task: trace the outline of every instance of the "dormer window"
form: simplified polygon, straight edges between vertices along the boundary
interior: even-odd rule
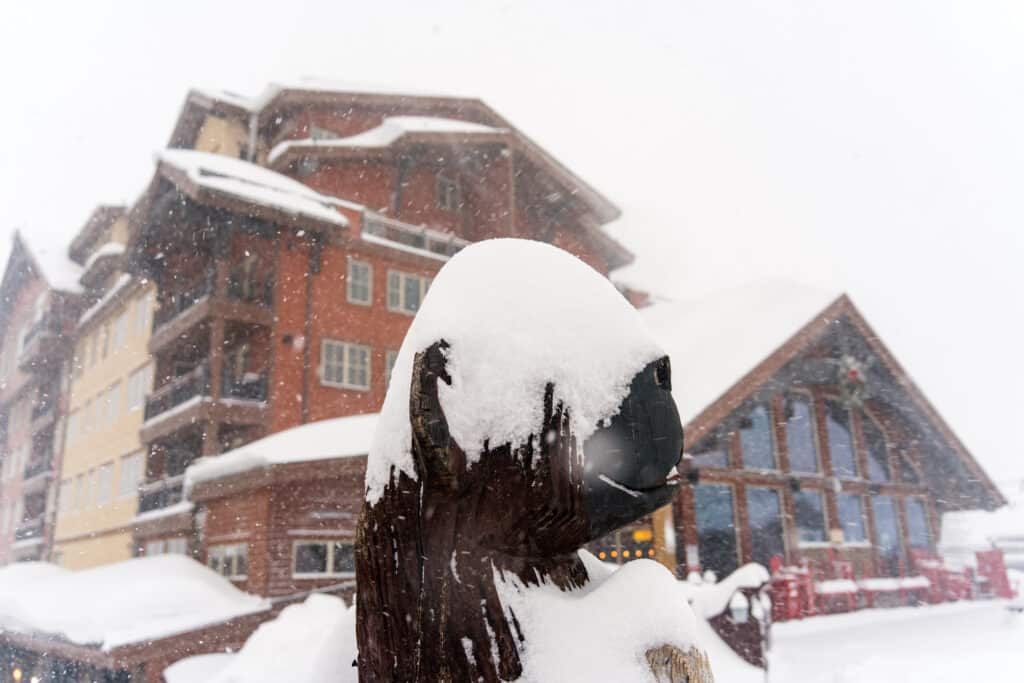
[[[458,184],[456,180],[443,175],[438,175],[436,183],[436,204],[438,208],[447,211],[457,211],[461,203],[460,193]]]
[[[328,129],[313,125],[308,128],[309,138],[313,140],[322,140],[333,139],[339,137],[334,132]]]

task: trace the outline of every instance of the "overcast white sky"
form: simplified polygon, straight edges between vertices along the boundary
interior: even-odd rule
[[[626,212],[615,232],[637,253],[645,282],[667,296],[688,297],[762,277],[786,278],[847,291],[947,419],[996,479],[1024,475],[1024,448],[1017,437],[1024,362],[1024,191],[1024,8],[1017,2],[726,2],[605,3],[599,2],[200,2],[148,3],[95,0],[82,3],[4,3],[0,13],[0,66],[4,103],[0,110],[0,256],[5,260],[10,231],[17,227],[54,244],[65,243],[98,202],[130,201],[152,169],[151,152],[166,142],[188,87],[197,85],[254,94],[269,80],[310,76],[479,95],[611,198]]]

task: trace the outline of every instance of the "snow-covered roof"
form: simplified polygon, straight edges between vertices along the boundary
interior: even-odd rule
[[[990,549],[1014,538],[1017,545],[1024,544],[1024,505],[1018,502],[993,511],[979,510],[967,510],[946,512],[942,515],[940,548],[945,551],[950,550],[966,550],[971,552]]]
[[[635,374],[665,353],[643,326],[637,313],[608,280],[573,255],[545,243],[515,239],[494,239],[472,244],[455,255],[439,270],[400,348],[367,465],[367,499],[375,503],[397,470],[416,477],[410,450],[409,396],[414,355],[443,338],[451,347],[446,352],[451,385],[439,384],[439,395],[451,435],[474,463],[480,456],[485,442],[521,444],[542,426],[545,388],[550,382],[554,388],[554,400],[568,407],[572,431],[580,444],[595,430],[599,421],[616,414]]]
[[[258,112],[284,91],[292,91],[314,93],[357,94],[382,95],[408,98],[413,97],[446,98],[463,97],[452,93],[440,93],[406,87],[397,87],[392,85],[348,82],[328,79],[308,78],[270,82],[258,96],[246,96],[227,91],[212,89],[193,89],[201,95],[216,100],[253,112]]]
[[[185,475],[185,487],[187,492],[196,484],[248,471],[276,465],[367,455],[380,414],[374,413],[321,420],[281,431],[220,455],[200,459],[188,468]]]
[[[840,294],[783,282],[761,282],[726,291],[691,302],[662,302],[640,310],[640,314],[654,336],[665,348],[671,360],[673,392],[683,423],[687,424],[836,300]]]
[[[127,273],[123,273],[109,290],[85,311],[81,314],[78,325],[82,325],[86,323],[96,315],[103,307],[120,293],[125,288],[132,282],[132,276]]]
[[[282,155],[294,147],[341,148],[379,148],[388,147],[407,134],[438,134],[458,136],[463,142],[475,135],[490,135],[504,133],[508,130],[470,122],[448,118],[421,116],[394,116],[385,118],[379,126],[355,135],[341,138],[286,140],[275,146],[268,155],[268,163],[272,163]]]
[[[320,594],[312,594],[303,603],[288,605],[276,619],[262,623],[239,651],[216,676],[200,679],[211,683],[277,683],[281,681],[301,681],[305,683],[357,683],[359,670],[351,665],[357,655],[355,628],[355,607],[347,607],[341,598]]]
[[[176,554],[133,559],[82,571],[70,572],[40,563],[27,566],[15,564],[0,568],[0,630],[51,636],[77,644],[97,647],[107,651],[120,646],[167,637],[269,609],[267,600],[240,591],[226,579],[192,559]]]
[[[100,259],[107,256],[115,256],[123,254],[126,248],[125,245],[117,242],[107,242],[96,249],[89,257],[82,268],[86,271]]]
[[[275,209],[290,215],[305,216],[341,226],[348,226],[348,221],[335,207],[345,207],[361,210],[361,206],[319,193],[298,181],[252,163],[222,155],[193,150],[179,149],[165,149],[156,154],[158,161],[186,174],[189,180],[202,188],[226,194],[242,200]]]
[[[19,230],[18,236],[22,241],[34,264],[39,268],[41,276],[52,289],[79,294],[82,290],[79,280],[84,269],[68,257],[66,247],[58,241],[27,235]]]

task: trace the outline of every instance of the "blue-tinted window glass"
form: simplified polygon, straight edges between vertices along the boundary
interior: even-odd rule
[[[752,538],[752,560],[766,567],[770,566],[770,561],[773,556],[784,557],[785,547],[783,539],[783,529],[779,492],[773,489],[756,487],[747,487],[748,521]]]
[[[875,534],[875,541],[883,574],[889,576],[895,576],[899,575],[902,550],[899,528],[894,501],[890,496],[874,496],[871,500],[874,518]]]
[[[867,538],[864,522],[862,504],[862,499],[858,494],[840,493],[837,497],[837,504],[840,523],[842,527],[845,542],[850,543],[865,542]]]
[[[738,566],[737,546],[733,500],[733,491],[730,486],[713,484],[699,484],[694,488],[695,499],[696,521],[698,536],[698,550],[702,568],[712,570],[720,577],[724,577],[733,572]]]
[[[927,519],[925,509],[922,501],[915,498],[908,498],[906,501],[906,515],[908,540],[911,547],[916,548],[930,548],[930,543]]]
[[[713,436],[706,439],[695,448],[692,454],[692,466],[699,468],[707,467],[716,468],[725,468],[729,467],[728,448],[729,438],[727,434],[722,436]]]
[[[770,413],[765,406],[759,405],[754,408],[743,422],[740,429],[740,436],[744,467],[751,469],[775,469],[775,462],[771,429]]]
[[[890,473],[886,441],[883,433],[870,417],[864,416],[862,426],[868,458],[868,473],[870,481],[885,482],[890,481]]]
[[[801,490],[793,494],[796,521],[800,542],[824,542],[826,538],[826,532],[824,516],[823,499],[821,492],[813,490]]]
[[[787,401],[786,426],[786,440],[791,471],[797,472],[812,473],[818,472],[818,459],[814,435],[814,415],[809,398],[802,396],[790,396]]]
[[[850,418],[847,409],[839,403],[829,400],[826,404],[826,421],[829,450],[832,462],[832,469],[835,476],[848,478],[857,477],[858,473],[850,427]]]

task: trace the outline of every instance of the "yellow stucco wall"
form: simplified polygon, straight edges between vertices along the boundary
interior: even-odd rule
[[[64,566],[77,569],[126,559],[131,556],[129,525],[137,510],[136,478],[141,477],[144,464],[138,434],[143,415],[144,398],[151,388],[150,358],[147,350],[152,324],[153,286],[133,283],[121,291],[116,304],[84,323],[77,335],[70,389],[69,407],[61,470],[54,552]],[[125,456],[134,456],[135,470],[126,463]]]
[[[215,116],[207,116],[197,136],[195,148],[197,150],[220,154],[236,158],[240,158],[242,150],[246,149],[248,142],[248,132],[240,123]]]

